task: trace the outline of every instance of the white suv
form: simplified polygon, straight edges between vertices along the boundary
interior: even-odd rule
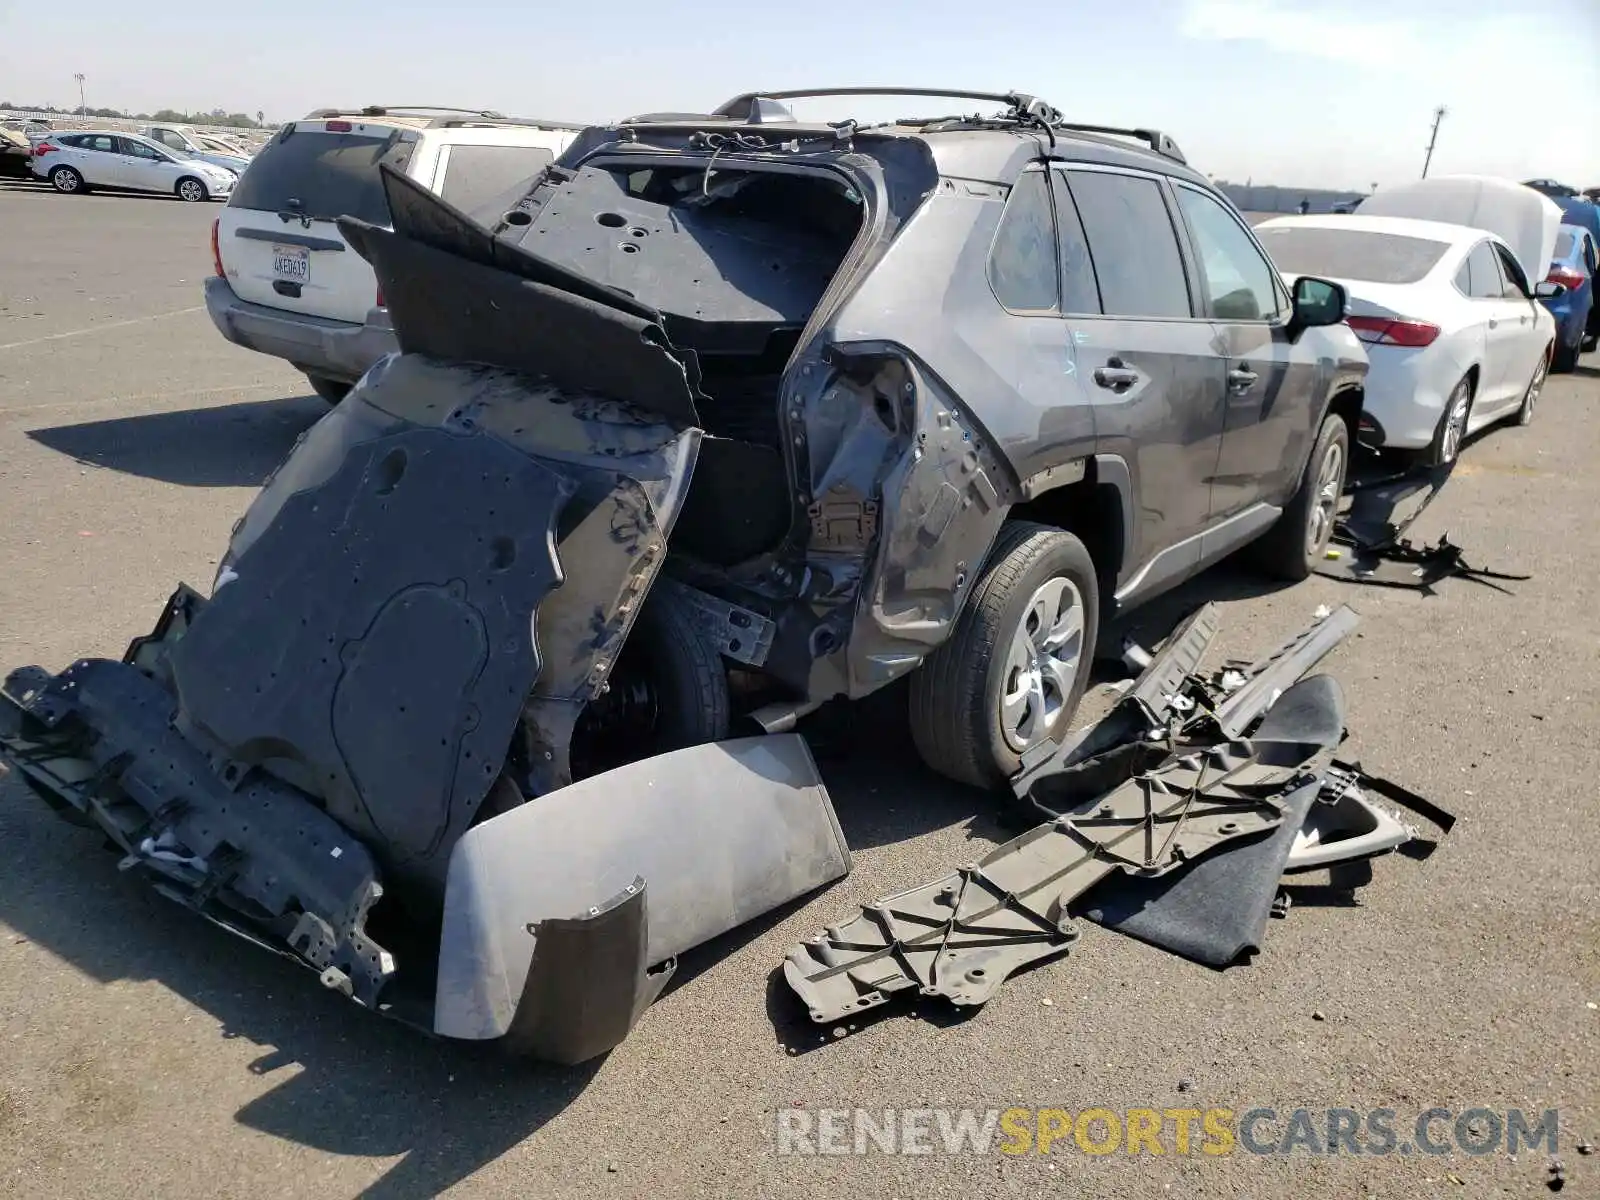
[[[334,221],[345,214],[386,226],[389,221],[378,167],[384,163],[435,191],[459,209],[492,222],[525,193],[531,181],[567,147],[583,127],[444,109],[391,110],[372,106],[353,113],[322,109],[283,127],[253,158],[212,230],[215,276],[205,282],[206,305],[214,323],[230,341],[289,361],[306,374],[317,394],[336,404],[374,361],[398,348],[371,267],[345,241]]]

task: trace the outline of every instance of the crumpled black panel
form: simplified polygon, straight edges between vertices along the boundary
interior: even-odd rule
[[[374,267],[401,350],[441,359],[482,363],[525,373],[557,385],[631,404],[683,426],[697,425],[698,370],[692,356],[674,351],[658,312],[562,267],[490,238],[485,230],[435,196],[390,173],[384,177],[395,209],[393,231],[346,217],[339,224],[350,243]]]
[[[214,739],[236,760],[260,764],[323,796],[329,812],[369,844],[393,877],[439,888],[445,878],[450,848],[469,824],[500,769],[540,664],[533,634],[537,605],[560,581],[552,531],[574,487],[567,478],[492,437],[413,428],[354,446],[328,481],[288,498],[278,516],[238,560],[170,655],[183,719]]]

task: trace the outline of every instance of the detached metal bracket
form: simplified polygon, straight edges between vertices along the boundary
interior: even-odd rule
[[[657,581],[656,588],[670,590],[681,596],[692,609],[696,625],[710,644],[722,655],[745,665],[759,667],[765,663],[776,633],[776,623],[760,614],[722,599],[676,580],[662,578]]]

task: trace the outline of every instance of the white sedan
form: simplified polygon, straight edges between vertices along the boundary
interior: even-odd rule
[[[1296,276],[1313,275],[1342,283],[1349,297],[1347,322],[1365,344],[1369,359],[1361,434],[1368,444],[1425,451],[1431,463],[1453,462],[1466,435],[1508,416],[1529,422],[1548,370],[1556,326],[1507,243],[1483,229],[1409,218],[1354,215],[1276,218],[1255,226],[1257,235],[1290,285]]]
[[[75,194],[96,186],[165,193],[193,203],[230,195],[238,176],[231,170],[172,152],[164,146],[137,135],[99,131],[67,131],[51,134],[33,147],[32,172],[49,181],[60,193]]]

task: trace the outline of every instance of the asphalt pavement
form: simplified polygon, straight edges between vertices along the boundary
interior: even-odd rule
[[[612,1055],[574,1070],[527,1066],[472,1047],[434,1042],[361,1012],[299,969],[211,929],[124,873],[96,838],[57,819],[11,778],[0,787],[0,1192],[27,1197],[818,1196],[1324,1197],[1546,1195],[1550,1154],[1217,1154],[1085,1153],[1068,1137],[1050,1154],[780,1155],[774,1114],[819,1108],[1258,1109],[1394,1108],[1399,1126],[1426,1108],[1557,1111],[1566,1195],[1600,1197],[1600,1158],[1575,1148],[1600,1139],[1600,836],[1600,613],[1596,610],[1600,355],[1551,380],[1533,425],[1479,436],[1418,532],[1448,532],[1480,564],[1533,575],[1503,591],[1449,579],[1431,596],[1314,580],[1282,589],[1225,566],[1139,613],[1131,632],[1151,642],[1202,599],[1218,599],[1225,627],[1211,658],[1259,653],[1308,622],[1317,606],[1351,602],[1365,621],[1326,663],[1347,694],[1352,755],[1460,816],[1428,860],[1387,857],[1355,897],[1307,888],[1252,963],[1217,973],[1091,926],[1068,958],[1015,977],[974,1017],[908,1004],[839,1034],[812,1026],[773,973],[788,946],[877,896],[933,878],[1005,838],[991,800],[922,771],[895,723],[818,722],[817,748],[856,862],[848,880],[687,957],[673,986]],[[149,628],[178,580],[207,588],[230,529],[263,477],[326,408],[288,365],[224,344],[200,307],[214,207],[128,196],[67,197],[0,179],[0,667],[116,655]]]

